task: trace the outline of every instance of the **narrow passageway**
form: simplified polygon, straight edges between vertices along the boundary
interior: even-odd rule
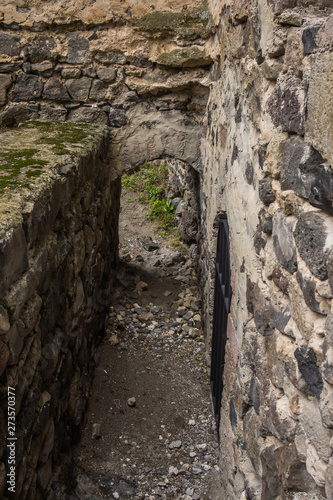
[[[108,498],[153,499],[221,499],[218,464],[218,446],[210,396],[209,378],[205,364],[204,341],[202,334],[200,311],[200,293],[194,270],[195,247],[176,249],[168,245],[168,240],[158,237],[156,226],[145,216],[146,206],[132,201],[133,197],[129,192],[123,196],[120,224],[120,247],[121,265],[117,275],[105,338],[101,347],[101,358],[95,374],[83,437],[75,452],[75,461],[78,472],[78,484],[75,491],[76,498],[83,500]]]

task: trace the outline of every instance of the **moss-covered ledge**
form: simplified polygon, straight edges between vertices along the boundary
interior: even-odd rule
[[[6,437],[7,387],[16,388],[16,484],[15,499],[48,498],[50,491],[56,491],[58,482],[54,482],[59,468],[64,467],[70,458],[71,446],[79,437],[95,363],[97,345],[102,337],[111,294],[113,276],[117,263],[120,180],[110,165],[110,141],[108,128],[100,125],[27,122],[15,129],[0,132],[0,435]],[[8,464],[5,439],[0,439],[0,498],[7,497],[7,482]]]

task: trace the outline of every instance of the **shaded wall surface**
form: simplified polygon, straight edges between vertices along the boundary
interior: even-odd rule
[[[203,165],[201,202],[203,235],[201,266],[205,279],[206,325],[210,335],[217,221],[227,216],[230,229],[231,276],[233,295],[229,320],[221,424],[221,465],[225,499],[333,498],[332,481],[333,406],[332,313],[333,284],[332,279],[333,202],[332,141],[333,105],[332,68],[333,23],[332,2],[278,1],[245,1],[211,2],[212,13],[218,23],[216,41],[220,54],[211,71],[212,86],[205,120],[206,134],[203,146]]]
[[[0,495],[6,494],[11,498],[28,499],[47,498],[56,477],[57,466],[66,464],[71,447],[78,439],[83,421],[94,366],[98,361],[96,349],[104,331],[104,319],[109,304],[117,257],[118,237],[117,230],[120,190],[119,180],[109,163],[109,133],[105,127],[97,125],[57,125],[29,122],[21,127],[1,134],[0,156],[1,160],[0,245],[1,280],[0,331],[1,430]],[[10,420],[16,441],[6,440],[7,424],[7,387],[13,388],[15,400],[13,406],[16,413],[16,423]],[[15,457],[15,494],[8,492],[10,465]],[[8,445],[15,444],[13,453]]]

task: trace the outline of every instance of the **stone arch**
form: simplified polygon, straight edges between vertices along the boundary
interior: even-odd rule
[[[143,103],[139,103],[128,111],[128,123],[113,133],[111,151],[114,167],[120,175],[125,172],[141,165],[145,160],[152,161],[157,159],[170,158],[183,161],[196,170],[200,170],[200,144],[203,126],[178,110],[160,111],[150,107]]]

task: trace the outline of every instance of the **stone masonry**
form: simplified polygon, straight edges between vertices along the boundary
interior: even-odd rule
[[[0,412],[1,438],[0,457],[0,494],[2,499],[6,485],[5,468],[8,461],[8,449],[6,445],[7,411],[7,386],[15,388],[16,432],[16,492],[10,498],[28,499],[46,498],[58,465],[62,463],[62,474],[70,460],[69,450],[79,437],[94,367],[98,360],[95,352],[104,330],[104,318],[109,304],[113,276],[116,266],[118,238],[117,231],[120,191],[119,179],[108,163],[109,136],[106,127],[98,125],[64,125],[60,128],[51,124],[31,122],[24,126],[1,134],[0,158],[2,167],[6,164],[8,177],[3,188],[4,172],[1,178],[0,254],[1,264],[0,348],[1,403]],[[13,172],[19,162],[20,172]]]
[[[333,499],[333,468],[332,303],[333,293],[332,272],[333,215],[332,126],[333,120],[332,79],[333,43],[332,2],[278,1],[235,1],[212,3],[212,12],[218,25],[215,39],[221,53],[211,69],[212,84],[205,121],[201,199],[203,242],[201,254],[201,267],[203,276],[213,276],[216,239],[215,221],[220,217],[228,217],[230,233],[231,278],[233,293],[229,322],[221,422],[221,462],[225,499]],[[214,283],[212,278],[205,280],[207,338],[211,331],[212,298]]]
[[[115,2],[103,0],[24,2],[5,0],[0,8],[0,123],[9,128],[31,119],[58,123],[58,127],[86,122],[110,128],[110,164],[119,173],[138,167],[145,160],[168,159],[174,181],[170,188],[175,198],[190,186],[176,216],[184,221],[184,239],[198,242],[200,253],[198,264],[202,279],[205,327],[208,351],[211,341],[217,221],[227,216],[230,232],[231,279],[233,292],[228,328],[220,433],[223,499],[300,500],[333,499],[333,249],[332,167],[333,77],[333,0],[193,0],[181,5],[173,0]],[[31,380],[28,408],[43,409],[44,401],[50,401],[45,427],[39,430],[31,417],[26,435],[28,455],[20,455],[26,469],[22,498],[34,498],[34,487],[47,491],[52,459],[55,463],[61,450],[50,445],[47,453],[36,452],[59,421],[74,440],[79,429],[84,403],[76,410],[72,407],[79,379],[88,373],[87,347],[95,344],[84,335],[84,321],[75,305],[77,293],[87,299],[103,288],[102,262],[117,239],[117,180],[105,190],[99,176],[91,173],[86,185],[88,199],[105,198],[105,211],[111,210],[112,218],[90,219],[88,203],[78,204],[79,186],[72,197],[73,208],[67,215],[57,212],[67,231],[58,231],[47,222],[54,211],[45,204],[36,204],[33,220],[50,233],[44,242],[62,237],[74,248],[82,249],[82,230],[85,244],[98,247],[93,275],[94,285],[90,288],[88,276],[73,270],[86,260],[81,252],[51,259],[61,270],[52,269],[52,279],[30,295],[34,326],[26,327],[28,319],[21,317],[12,303],[2,302],[4,335],[0,361],[8,366],[1,377],[8,377],[17,370],[14,347],[23,349],[20,380]],[[51,388],[58,365],[33,383],[35,358],[30,349],[38,350],[32,328],[52,330],[52,343],[46,332],[42,340],[54,355],[67,381],[78,370],[70,392],[74,397],[64,402]],[[26,240],[29,254],[21,253],[15,262],[3,253],[10,264],[2,279],[8,297],[16,291],[9,281],[27,279],[31,263],[43,246],[37,244],[37,232],[24,225],[11,236],[16,249]],[[78,353],[61,344],[66,322],[76,326]],[[23,315],[28,297],[21,293]],[[56,312],[54,297],[65,297],[58,303]],[[63,294],[62,281],[66,279],[67,292]],[[106,175],[104,160],[98,168]],[[36,462],[26,462],[32,452]],[[87,236],[81,224],[88,224]],[[58,248],[50,243],[50,252]]]

